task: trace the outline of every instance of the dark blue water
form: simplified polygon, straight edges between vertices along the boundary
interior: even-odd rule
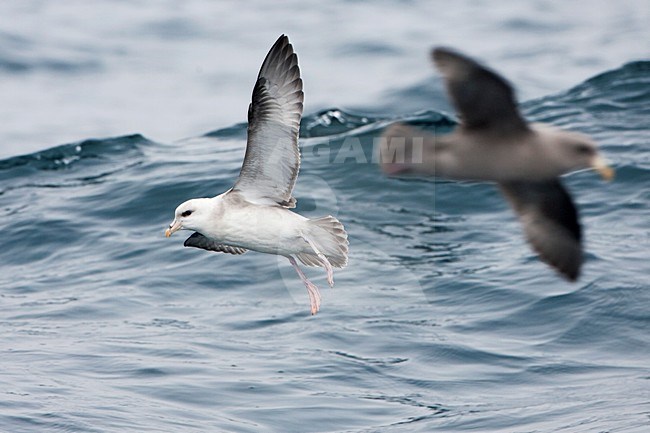
[[[526,19],[498,8],[487,9],[482,27],[549,40],[549,45],[530,55],[504,48],[498,51],[507,68],[535,63],[542,82],[524,80],[523,95],[539,93],[522,104],[526,117],[591,134],[617,170],[617,178],[608,184],[588,170],[564,177],[579,207],[586,234],[586,262],[581,280],[571,285],[538,260],[523,239],[518,223],[494,185],[424,179],[385,179],[373,162],[373,141],[394,117],[440,131],[454,127],[440,84],[426,64],[427,41],[396,56],[423,55],[421,79],[390,75],[382,97],[372,100],[373,91],[359,88],[333,67],[352,58],[356,68],[396,54],[345,27],[331,42],[349,38],[348,51],[335,49],[309,69],[310,50],[300,56],[309,100],[311,91],[320,101],[308,109],[302,124],[302,167],[295,193],[298,212],[308,216],[337,215],[350,234],[350,267],[335,273],[336,288],[328,289],[323,270],[306,269],[323,294],[322,311],[310,317],[307,293],[286,259],[255,253],[233,256],[182,247],[183,236],[163,237],[177,205],[188,198],[218,194],[234,184],[244,153],[249,84],[238,108],[221,107],[217,112],[233,111],[236,121],[218,122],[183,141],[159,140],[126,126],[108,139],[92,138],[52,147],[42,115],[13,108],[14,118],[34,127],[25,133],[44,150],[0,159],[0,432],[8,432],[512,432],[646,432],[650,420],[650,63],[633,57],[619,67],[599,69],[592,77],[552,92],[539,91],[566,78],[550,72],[546,49],[557,53],[557,33],[575,36],[591,21],[583,15],[554,21],[538,1]],[[129,75],[82,56],[77,68],[52,70],[47,49],[19,63],[6,43],[2,75],[11,83],[23,78],[44,84],[67,79],[66,89],[84,89],[97,68],[114,78]],[[164,39],[194,42],[203,27],[183,27],[181,20],[142,30]],[[85,116],[80,104],[85,94],[69,94],[71,107],[47,104],[53,116]],[[50,31],[36,27],[23,41],[8,29],[0,38],[27,46]],[[257,35],[244,43],[258,47],[250,67],[253,78],[267,47]],[[587,55],[567,65],[572,74],[613,58],[604,54],[589,64]],[[353,20],[365,14],[357,3],[342,3],[347,15],[329,5],[329,12]],[[389,3],[366,10],[366,17],[377,17],[387,8],[398,17],[405,5]],[[154,47],[153,41],[119,40],[126,51]],[[110,59],[113,38],[87,42]],[[358,96],[357,109],[318,108],[327,98],[347,106]],[[298,13],[307,22],[288,24],[310,34],[313,10]],[[10,125],[0,130],[3,145],[15,138]],[[46,10],[64,23],[73,10]],[[411,41],[422,37],[418,27],[403,26]],[[262,10],[272,22],[269,33],[286,20]],[[61,28],[62,45],[80,41]],[[217,68],[227,74],[239,63],[233,59]],[[120,104],[103,109],[120,119]],[[406,3],[419,16],[424,3]],[[508,45],[491,31],[488,40]],[[481,7],[460,2],[460,11]],[[177,13],[189,17],[194,3]],[[439,12],[450,21],[456,15],[448,10]],[[444,29],[459,38],[451,22]],[[382,77],[369,74],[369,81],[378,84]],[[60,127],[78,131],[73,121]],[[125,2],[114,6],[126,16]],[[313,72],[326,63],[333,69]]]

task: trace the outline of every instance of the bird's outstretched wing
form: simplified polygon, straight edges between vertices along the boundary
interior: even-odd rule
[[[470,130],[478,130],[493,129],[501,133],[510,133],[525,132],[529,129],[526,122],[519,113],[513,88],[503,77],[481,65],[472,59],[447,48],[434,48],[431,55],[436,66],[445,78],[448,94],[459,115],[461,123],[460,127]]]
[[[571,198],[558,179],[548,181],[538,182],[523,181],[500,183],[500,188],[516,212],[523,226],[527,240],[538,253],[543,261],[554,267],[570,281],[575,281],[579,276],[582,263],[582,233],[577,211]]]
[[[259,204],[279,205],[290,208],[295,206],[295,200],[291,195],[299,171],[300,155],[298,144],[298,136],[304,98],[297,57],[287,37],[283,34],[271,48],[262,65],[254,88],[248,114],[248,136],[245,157],[238,179],[232,190],[238,192],[247,200]]]
[[[230,245],[221,244],[215,241],[211,240],[199,233],[195,231],[184,243],[184,247],[193,247],[207,250],[217,252],[222,252],[237,255],[245,253],[247,249],[239,247],[235,247]]]

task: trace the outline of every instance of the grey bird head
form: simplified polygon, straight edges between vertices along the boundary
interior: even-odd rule
[[[577,132],[558,129],[546,124],[531,124],[532,130],[541,131],[545,133],[539,136],[544,138],[543,146],[547,147],[551,156],[553,156],[555,164],[559,171],[557,175],[581,169],[594,169],[600,174],[602,178],[609,181],[614,178],[614,170],[609,166],[607,161],[600,153],[597,145],[591,138],[584,134]]]

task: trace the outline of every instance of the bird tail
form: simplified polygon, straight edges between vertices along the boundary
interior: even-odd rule
[[[333,267],[343,268],[347,265],[348,257],[348,237],[343,225],[334,216],[328,216],[315,219],[309,219],[307,227],[307,235],[321,253],[325,255],[328,260]],[[308,253],[300,253],[295,255],[302,263],[308,266],[324,267],[316,254]]]
[[[396,123],[387,128],[382,135],[379,145],[379,164],[383,172],[389,176],[414,175],[434,175],[433,166],[424,163],[424,158],[426,154],[433,151],[436,144],[436,137],[430,133],[414,127],[401,123]]]

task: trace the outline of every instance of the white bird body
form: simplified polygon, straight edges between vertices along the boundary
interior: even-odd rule
[[[311,248],[303,239],[301,233],[306,232],[309,219],[282,207],[261,205],[249,202],[235,194],[225,193],[209,199],[206,203],[210,208],[211,217],[219,223],[203,229],[202,234],[217,242],[269,254],[286,255],[311,252]]]

